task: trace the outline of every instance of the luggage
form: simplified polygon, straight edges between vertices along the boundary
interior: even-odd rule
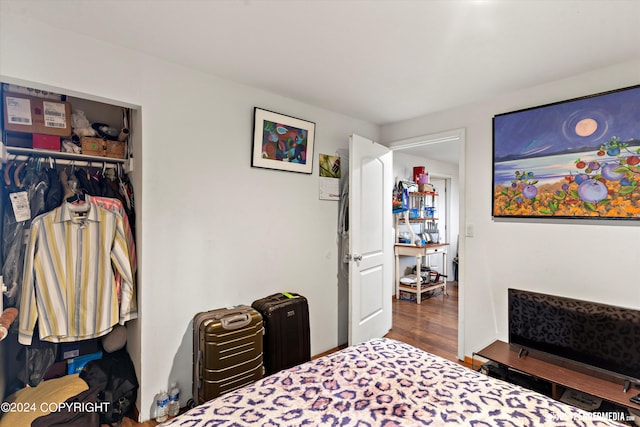
[[[263,359],[263,324],[261,315],[255,310],[247,306],[238,306],[230,308],[225,308],[199,313],[193,319],[193,404],[199,405],[213,398],[251,383],[262,378],[264,374]]]
[[[308,302],[306,298],[296,293],[277,293],[255,301],[251,304],[263,317],[265,333],[263,347],[263,355],[266,373],[268,375],[310,360],[310,335]]]

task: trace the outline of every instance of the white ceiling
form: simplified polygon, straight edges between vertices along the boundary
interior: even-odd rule
[[[381,125],[491,98],[503,93],[525,88],[640,57],[640,0],[628,0],[314,0],[0,0],[1,10],[8,10],[116,44],[121,45],[196,69]]]

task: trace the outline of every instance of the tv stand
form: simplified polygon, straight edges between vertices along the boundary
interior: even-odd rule
[[[640,405],[630,402],[630,398],[640,392],[637,385],[633,388],[630,381],[625,381],[624,385],[611,379],[607,379],[588,374],[580,370],[578,366],[572,366],[571,362],[563,363],[555,363],[538,357],[534,354],[519,346],[512,345],[496,339],[492,344],[473,354],[488,360],[547,382],[551,384],[551,397],[558,400],[566,389],[573,389],[594,396],[623,407],[640,410]]]

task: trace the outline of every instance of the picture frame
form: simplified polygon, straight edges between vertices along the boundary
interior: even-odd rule
[[[315,133],[315,123],[294,117],[255,107],[254,112],[254,127],[252,157],[252,167],[271,169],[308,174],[312,174]]]
[[[497,218],[538,218],[611,219],[640,220],[640,85],[620,89],[493,116],[493,140],[492,217]]]

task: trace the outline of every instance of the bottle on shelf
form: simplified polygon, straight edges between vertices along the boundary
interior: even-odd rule
[[[180,408],[179,395],[180,397],[180,391],[177,385],[174,381],[171,385],[168,395],[169,400],[168,407],[168,415],[172,417],[177,416],[179,412]]]
[[[156,422],[163,422],[167,420],[168,416],[168,405],[169,399],[167,394],[165,390],[162,390],[156,397]]]

